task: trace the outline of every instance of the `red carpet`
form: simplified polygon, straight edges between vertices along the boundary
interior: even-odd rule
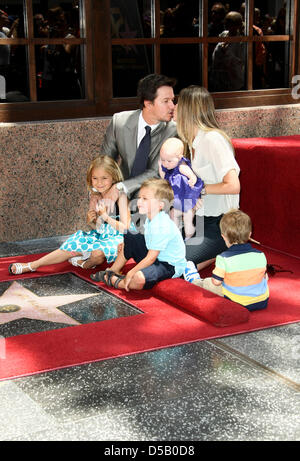
[[[105,288],[142,310],[145,314],[125,317],[77,326],[1,339],[0,364],[0,380],[8,379],[81,364],[197,341],[227,336],[300,321],[300,260],[271,251],[267,254],[269,263],[279,265],[294,272],[278,273],[270,279],[271,298],[267,310],[250,313],[240,306],[213,295],[180,279],[162,282],[154,290],[141,292],[126,292]],[[17,260],[21,262],[30,260],[28,256],[1,258],[0,263],[0,281],[11,281],[29,277],[40,277],[55,273],[73,272],[88,281],[91,272],[72,267],[67,263],[55,266],[44,268],[43,272],[39,272],[13,277],[8,275],[7,270],[9,263]],[[205,310],[210,313],[212,322],[219,320],[233,324],[221,327],[203,320],[199,315],[205,315]],[[229,312],[228,317],[220,317],[220,306]],[[166,300],[165,296],[172,297],[172,303]]]
[[[284,137],[234,139],[233,143],[236,151],[236,158],[241,170],[240,177],[241,185],[240,208],[251,216],[253,224],[253,238],[260,242],[264,245],[300,257],[300,216],[298,203],[300,198],[300,183],[299,179],[300,157],[300,136],[282,136]]]

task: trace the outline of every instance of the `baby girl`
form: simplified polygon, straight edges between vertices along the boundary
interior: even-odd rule
[[[171,212],[171,217],[179,228],[180,219],[183,218],[185,237],[185,241],[192,237],[195,231],[193,220],[195,211],[194,208],[198,199],[201,198],[201,191],[204,186],[204,183],[201,178],[198,178],[191,168],[191,164],[190,160],[184,157],[184,144],[179,138],[168,138],[163,144],[160,151],[159,169],[160,177],[169,181],[174,193],[174,203]]]

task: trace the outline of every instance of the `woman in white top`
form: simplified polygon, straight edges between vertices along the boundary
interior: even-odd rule
[[[193,171],[204,181],[205,185],[201,195],[202,206],[196,211],[196,235],[186,242],[186,258],[197,265],[198,270],[210,264],[217,255],[226,249],[225,244],[220,232],[219,223],[222,215],[231,209],[239,207],[239,198],[240,188],[239,175],[240,169],[235,159],[233,146],[227,134],[219,129],[215,116],[215,109],[212,97],[205,88],[197,86],[190,86],[180,91],[178,102],[176,118],[178,135],[186,145],[187,155],[189,151]]]

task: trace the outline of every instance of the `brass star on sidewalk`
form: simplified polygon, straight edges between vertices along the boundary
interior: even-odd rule
[[[17,282],[13,282],[9,288],[0,297],[0,324],[4,324],[13,320],[24,318],[75,325],[80,325],[80,323],[58,309],[58,307],[65,305],[84,299],[94,296],[96,296],[100,293],[86,294],[65,295],[57,296],[49,296],[39,297],[29,290],[25,288]]]

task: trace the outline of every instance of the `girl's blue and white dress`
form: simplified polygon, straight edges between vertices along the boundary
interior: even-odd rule
[[[112,226],[98,218],[96,224],[96,228],[86,232],[81,230],[70,236],[60,247],[60,249],[65,251],[82,253],[84,258],[87,259],[92,251],[97,250],[102,250],[108,263],[114,262],[117,256],[118,248],[119,244],[123,243],[123,233],[112,227]],[[113,219],[119,220],[119,210],[117,205],[115,205],[113,214],[109,215]],[[94,208],[95,201],[93,196],[90,202],[90,210]]]

